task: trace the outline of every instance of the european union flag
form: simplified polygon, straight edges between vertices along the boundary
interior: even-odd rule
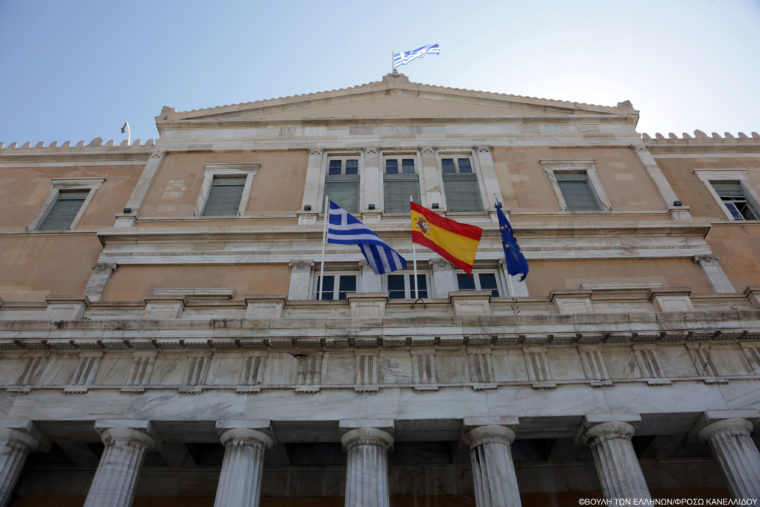
[[[526,259],[520,250],[520,248],[514,236],[513,230],[509,222],[501,209],[501,205],[497,205],[497,211],[501,234],[503,247],[505,255],[508,274],[513,275],[522,274],[520,281],[524,280],[528,273],[529,267]]]

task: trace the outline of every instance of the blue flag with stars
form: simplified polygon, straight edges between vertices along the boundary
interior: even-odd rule
[[[500,205],[497,205],[497,212],[502,239],[502,243],[505,255],[508,274],[513,275],[522,274],[520,281],[523,281],[528,274],[529,268],[526,258],[521,252],[520,248],[514,236],[513,230],[508,220],[502,211]]]

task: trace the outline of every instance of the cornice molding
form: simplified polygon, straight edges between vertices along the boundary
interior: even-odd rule
[[[642,134],[642,140],[653,155],[680,153],[688,154],[695,153],[760,153],[760,134],[753,132],[748,136],[741,131],[735,136],[726,131],[722,137],[717,133],[713,132],[711,136],[699,130],[694,130],[694,137],[684,132],[680,138],[673,133],[669,133],[667,137],[660,133],[656,133],[654,138],[647,134]]]

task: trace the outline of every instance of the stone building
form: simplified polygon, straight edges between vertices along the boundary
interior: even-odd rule
[[[760,407],[760,135],[645,136],[636,131],[638,113],[628,101],[610,107],[416,84],[396,72],[377,82],[339,90],[184,112],[165,107],[155,120],[161,137],[155,142],[0,146],[0,505],[25,506],[242,506],[352,506],[562,506],[593,498],[746,498],[760,496],[760,456],[754,434]],[[411,270],[376,277],[355,247],[327,245],[323,297],[317,297],[325,193],[361,219],[403,255],[411,258],[408,195],[430,209],[484,229],[472,278],[426,249],[417,248],[420,300],[413,296]],[[506,274],[495,211],[497,200],[508,213],[531,270],[525,282]]]

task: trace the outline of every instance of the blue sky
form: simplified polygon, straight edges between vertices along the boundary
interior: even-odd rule
[[[512,1],[301,1],[87,0],[0,0],[0,142],[78,141],[96,138],[124,140],[119,130],[125,119],[131,123],[134,139],[157,138],[154,119],[164,105],[186,110],[348,87],[377,80],[391,70],[391,53],[438,41],[442,51],[400,68],[413,82],[607,105],[630,99],[641,112],[639,132],[742,132],[760,131],[760,0]]]

